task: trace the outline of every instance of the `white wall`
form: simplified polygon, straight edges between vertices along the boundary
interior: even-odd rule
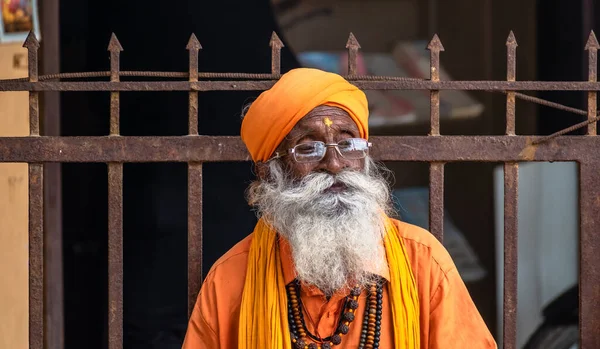
[[[578,275],[578,168],[576,163],[554,162],[556,163],[521,163],[519,169],[518,231],[518,282],[517,329],[517,348],[521,348],[542,320],[541,309],[558,295],[576,283]],[[499,349],[502,345],[503,281],[503,193],[503,166],[498,166],[494,172],[495,203],[498,319]]]

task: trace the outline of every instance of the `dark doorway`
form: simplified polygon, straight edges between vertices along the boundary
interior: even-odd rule
[[[111,32],[115,32],[124,48],[121,60],[121,70],[188,71],[186,44],[191,34],[195,33],[203,46],[199,61],[200,71],[270,73],[270,49],[268,45],[272,31],[278,31],[268,0],[230,1],[90,1],[61,0],[60,8],[61,71],[103,71],[109,68],[107,48]],[[180,348],[187,324],[187,172],[185,164],[125,164],[124,176],[124,348]],[[65,348],[105,348],[107,337],[107,172],[105,164],[63,164],[64,265],[65,295]],[[204,177],[204,274],[227,249],[252,231],[256,219],[244,199],[245,188],[253,177],[249,163],[205,164]],[[185,135],[187,131],[187,93],[121,93],[121,131],[123,135]],[[95,93],[62,93],[62,136],[109,135],[109,94]],[[241,107],[259,93],[251,92],[202,92],[199,97],[200,135],[239,135]],[[282,52],[282,71],[298,66],[292,54],[285,48]]]

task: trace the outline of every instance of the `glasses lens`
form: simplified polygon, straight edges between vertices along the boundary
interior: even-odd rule
[[[297,145],[294,149],[294,154],[296,162],[308,162],[319,161],[323,158],[325,151],[325,146],[323,142],[308,142]]]
[[[364,139],[356,138],[347,139],[339,142],[338,147],[342,156],[348,159],[360,159],[364,158],[367,154],[368,150],[368,142]]]

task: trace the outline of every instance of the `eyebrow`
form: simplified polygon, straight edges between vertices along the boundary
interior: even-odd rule
[[[359,132],[358,128],[354,127],[350,127],[343,125],[335,125],[335,124],[331,126],[333,128],[335,127],[338,131],[350,134],[355,134],[359,133]]]

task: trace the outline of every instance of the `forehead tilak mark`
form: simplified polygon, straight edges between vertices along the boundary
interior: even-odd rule
[[[323,122],[329,129],[333,123],[329,117],[325,117],[323,120]]]

